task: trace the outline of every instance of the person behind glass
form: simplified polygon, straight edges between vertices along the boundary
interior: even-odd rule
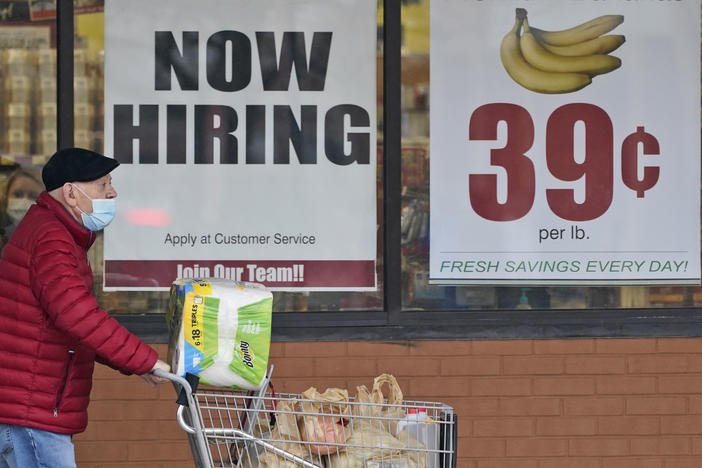
[[[22,168],[17,168],[9,177],[5,186],[4,196],[0,202],[0,211],[2,218],[0,222],[0,249],[5,244],[21,219],[43,190],[43,186],[33,174]]]
[[[114,216],[117,193],[113,187],[111,172],[120,164],[115,160],[85,149],[71,148],[57,151],[43,168],[42,177],[46,189],[20,222],[2,252],[0,259],[0,468],[31,468],[36,467],[71,468],[76,467],[72,435],[84,431],[87,424],[87,414],[94,362],[98,361],[124,373],[139,375],[152,385],[166,381],[152,374],[155,369],[170,370],[169,365],[159,359],[156,351],[139,339],[101,309],[92,293],[93,277],[86,253],[99,231],[108,225]]]

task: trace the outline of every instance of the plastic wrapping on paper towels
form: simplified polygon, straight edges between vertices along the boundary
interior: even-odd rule
[[[171,286],[169,307],[166,317],[169,329],[169,342],[168,359],[173,373],[183,377],[186,373],[197,375],[203,384],[222,387],[232,387],[254,390],[258,389],[263,382],[268,364],[271,332],[272,293],[260,285],[213,278],[176,279]]]

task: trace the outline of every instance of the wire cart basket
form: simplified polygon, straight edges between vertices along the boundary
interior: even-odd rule
[[[272,365],[259,391],[252,392],[236,389],[197,386],[197,377],[189,375],[184,378],[161,371],[155,373],[172,381],[179,396],[176,419],[188,437],[197,468],[231,467],[252,468],[294,467],[321,468],[456,468],[457,421],[453,409],[441,403],[418,401],[405,401],[400,404],[360,402],[353,399],[332,402],[307,399],[299,394],[275,393],[270,382]]]

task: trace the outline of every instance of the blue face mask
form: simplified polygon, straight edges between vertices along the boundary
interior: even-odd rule
[[[82,190],[74,184],[71,184],[75,187],[92,202],[92,213],[85,213],[76,205],[81,214],[84,227],[91,231],[99,231],[105,228],[113,219],[115,215],[116,207],[115,199],[92,199]]]

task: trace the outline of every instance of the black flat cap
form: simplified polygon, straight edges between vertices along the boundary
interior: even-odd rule
[[[43,168],[42,173],[42,179],[47,192],[60,187],[69,182],[86,182],[95,180],[100,178],[111,172],[120,164],[117,160],[105,156],[90,150],[79,148],[66,148],[58,151],[50,158]]]

